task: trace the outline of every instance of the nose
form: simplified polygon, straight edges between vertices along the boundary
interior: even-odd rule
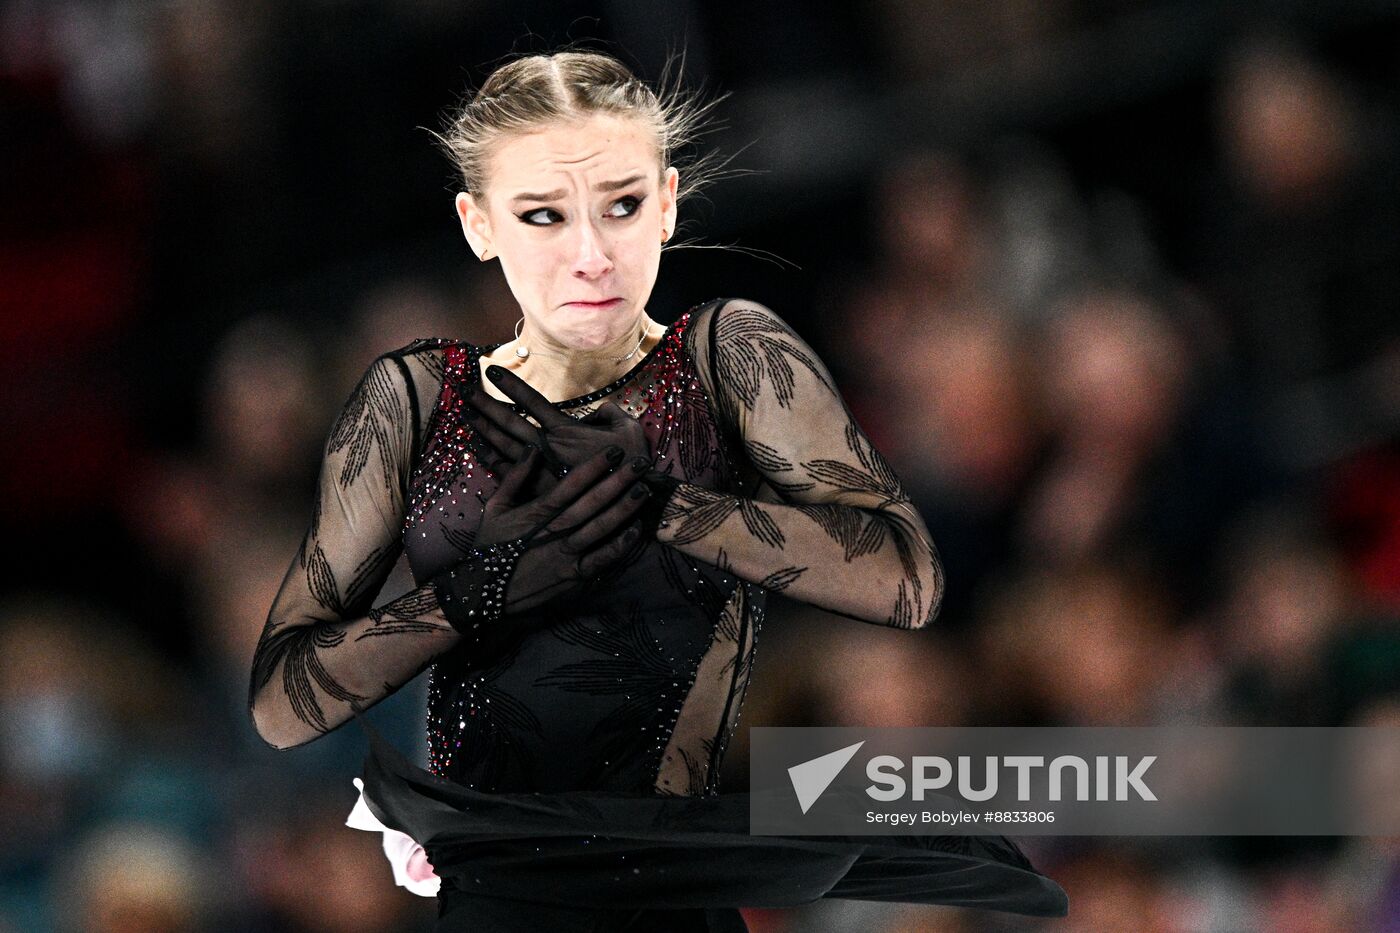
[[[583,279],[595,279],[612,270],[613,264],[608,254],[605,242],[591,221],[586,221],[577,225],[577,234],[578,242],[572,269],[574,276]]]

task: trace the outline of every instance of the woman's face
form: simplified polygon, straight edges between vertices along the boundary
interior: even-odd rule
[[[493,147],[488,159],[485,189],[480,198],[459,193],[456,203],[466,237],[478,256],[499,258],[504,274],[533,334],[566,349],[591,350],[624,341],[634,336],[657,275],[662,241],[675,227],[677,171],[658,165],[654,139],[640,120],[596,114],[585,119],[506,138]]]

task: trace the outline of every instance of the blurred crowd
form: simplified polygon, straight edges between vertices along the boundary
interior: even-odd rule
[[[343,828],[365,743],[353,727],[280,754],[258,740],[245,711],[250,658],[265,615],[305,529],[318,454],[333,416],[370,359],[421,335],[504,341],[518,315],[495,266],[476,268],[456,240],[445,174],[424,133],[470,66],[501,56],[529,28],[549,46],[593,30],[649,61],[685,36],[693,73],[715,77],[742,108],[746,92],[845,80],[887,88],[966,87],[990,72],[1080,67],[1067,50],[1152,54],[1091,45],[1117,23],[1160,13],[1156,3],[950,3],[758,4],[753,28],[731,32],[699,5],[607,3],[596,20],[564,4],[527,4],[519,17],[450,2],[237,4],[223,0],[0,2],[0,148],[12,168],[0,203],[4,534],[14,543],[0,604],[0,931],[344,933],[431,929],[436,904],[395,887],[375,836]],[[746,223],[743,202],[712,194],[717,237],[803,260],[795,273],[699,251],[666,255],[651,313],[663,322],[717,293],[757,298],[777,308],[822,354],[857,417],[892,462],[927,520],[949,581],[939,623],[914,635],[849,621],[778,599],[760,641],[743,725],[1400,725],[1400,70],[1400,16],[1343,4],[1351,18],[1263,19],[1176,52],[1181,82],[1110,97],[1102,112],[938,133],[879,133],[868,177],[805,193],[788,215]],[[1071,917],[1042,923],[959,910],[841,902],[745,913],[753,932],[1400,931],[1400,842],[1389,838],[1123,839],[1027,838],[1027,854],[1070,893]],[[423,748],[423,680],[380,705],[373,717],[405,751]],[[725,762],[730,790],[747,783],[746,729]],[[411,586],[401,565],[384,596]]]

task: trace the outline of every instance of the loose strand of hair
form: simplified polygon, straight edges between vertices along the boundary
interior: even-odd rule
[[[733,243],[702,243],[695,240],[683,240],[679,242],[669,242],[662,247],[663,253],[680,249],[711,249],[735,252],[770,263],[780,268],[788,267],[796,271],[801,271],[801,266],[795,262],[773,252],[753,247],[743,246]]]

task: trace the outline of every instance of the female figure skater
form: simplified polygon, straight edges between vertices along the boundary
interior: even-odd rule
[[[870,623],[917,630],[934,618],[941,594],[940,567],[924,526],[892,471],[850,416],[821,360],[770,310],[749,300],[707,300],[664,327],[647,313],[663,243],[673,234],[682,182],[670,158],[704,108],[662,100],[617,61],[599,53],[523,57],[497,69],[454,121],[446,140],[465,184],[455,203],[468,244],[482,261],[497,259],[523,315],[513,340],[488,348],[445,339],[420,340],[376,359],[330,431],[310,529],[273,605],[254,660],[249,707],[260,736],[282,749],[317,738],[432,666],[428,715],[430,771],[417,769],[372,735],[363,798],[377,819],[423,844],[441,882],[439,930],[744,930],[738,906],[783,906],[831,896],[971,905],[1035,914],[1063,914],[1064,894],[1000,837],[913,837],[862,842],[749,836],[746,795],[718,794],[717,776],[745,694],[767,589]],[[419,588],[376,609],[371,604],[402,546]]]

